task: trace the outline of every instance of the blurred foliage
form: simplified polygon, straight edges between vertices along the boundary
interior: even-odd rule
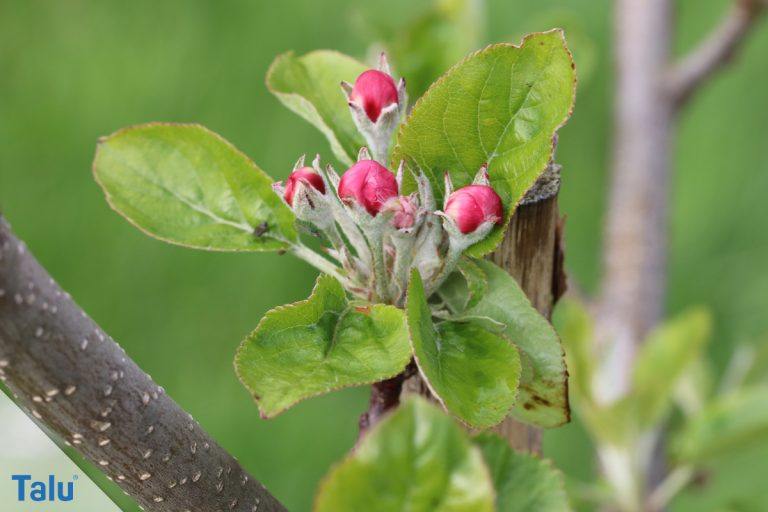
[[[298,261],[276,255],[217,254],[183,250],[147,238],[110,211],[89,173],[97,138],[123,126],[155,120],[199,122],[224,135],[274,177],[285,177],[300,153],[328,152],[321,134],[280,106],[263,85],[267,67],[277,54],[293,49],[300,54],[319,48],[333,48],[363,59],[370,44],[383,37],[365,28],[361,19],[392,27],[405,27],[431,9],[429,1],[288,0],[281,2],[170,0],[160,2],[0,0],[0,207],[46,267],[76,299],[182,406],[293,510],[308,510],[317,481],[355,441],[357,416],[365,407],[367,391],[356,389],[306,402],[276,419],[264,422],[232,370],[231,353],[269,307],[307,297],[315,272]],[[702,91],[683,116],[677,144],[671,223],[669,312],[678,312],[694,302],[708,305],[713,313],[715,330],[709,350],[715,375],[721,374],[735,345],[758,339],[766,331],[768,236],[768,157],[763,149],[768,131],[768,97],[757,85],[768,81],[768,31],[763,27],[749,40],[739,61]],[[610,138],[611,1],[606,0],[489,0],[482,44],[552,27],[541,18],[548,12],[563,12],[593,49],[582,51],[579,39],[571,42],[581,80],[574,117],[561,133],[557,159],[564,165],[561,205],[567,216],[568,270],[588,293],[595,290]],[[672,511],[765,510],[768,496],[762,477],[768,469],[768,444],[730,453],[673,503]],[[545,434],[545,450],[573,481],[590,481],[594,472],[593,453],[583,428],[576,422]],[[723,0],[678,1],[679,52],[690,48],[719,18],[725,6]],[[100,479],[125,510],[136,510],[117,488]]]
[[[620,510],[641,510],[637,497],[646,495],[644,477],[649,471],[650,453],[660,432],[670,438],[662,446],[669,481],[681,481],[680,485],[660,485],[673,491],[662,493],[664,502],[654,501],[655,492],[648,493],[655,504],[653,510],[664,508],[672,497],[698,479],[710,474],[724,459],[768,442],[768,387],[760,371],[764,363],[760,351],[739,347],[731,358],[721,379],[716,384],[704,352],[712,330],[711,316],[705,308],[694,307],[665,321],[655,328],[637,350],[627,389],[615,394],[615,388],[624,377],[616,371],[616,356],[608,347],[599,345],[591,313],[578,299],[568,297],[558,305],[553,320],[565,348],[571,385],[571,402],[577,417],[590,434],[600,461],[606,467],[605,476],[595,484],[579,482],[570,489],[576,497],[586,494],[584,488],[592,487],[592,499],[601,503],[620,503]],[[748,493],[739,497],[753,497]]]
[[[468,437],[467,432],[438,406],[419,396],[412,396],[404,401],[396,410],[371,428],[348,457],[333,468],[319,486],[315,512],[365,511],[370,512],[391,512],[398,511],[421,512],[494,512],[494,484],[506,484],[506,478],[492,479],[488,461]],[[530,476],[528,485],[546,487],[552,481],[557,482],[557,476],[546,470]]]
[[[406,14],[390,19],[359,12],[360,30],[364,37],[376,43],[372,50],[386,50],[397,74],[406,78],[409,95],[414,99],[419,98],[437,78],[468,54],[480,48],[485,38],[484,30],[486,13],[484,0],[435,0],[431,2],[420,2],[415,13],[410,16]]]

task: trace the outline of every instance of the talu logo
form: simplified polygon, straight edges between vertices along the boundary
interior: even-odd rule
[[[33,480],[31,475],[27,474],[15,474],[10,477],[17,485],[17,500],[21,502],[28,500],[39,502],[45,501],[52,502],[61,501],[63,502],[72,501],[74,497],[74,481],[78,479],[77,475],[73,475],[72,480],[67,482],[62,481],[58,481],[54,475],[48,475],[47,481],[39,481]]]

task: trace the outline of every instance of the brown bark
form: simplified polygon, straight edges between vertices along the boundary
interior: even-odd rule
[[[505,269],[516,279],[536,309],[545,317],[550,318],[554,304],[565,290],[565,276],[563,269],[562,221],[559,215],[557,196],[557,186],[553,195],[538,197],[524,202],[516,211],[511,220],[505,237],[502,243],[490,257],[493,262]],[[535,427],[526,425],[509,417],[493,429],[508,440],[511,446],[517,450],[537,453],[541,453],[541,430]]]
[[[0,379],[25,411],[72,446],[139,503],[145,510],[158,512],[197,511],[284,511],[284,507],[228,453],[220,446],[145,373],[127,356],[124,350],[96,325],[54,281],[35,259],[23,243],[14,236],[8,224],[0,216]]]
[[[359,435],[362,436],[369,428],[377,423],[381,418],[386,413],[399,405],[404,382],[417,372],[416,367],[414,362],[412,361],[403,372],[389,379],[372,384],[368,409],[359,417]]]

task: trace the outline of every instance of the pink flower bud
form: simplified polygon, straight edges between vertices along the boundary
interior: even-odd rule
[[[300,181],[311,186],[323,194],[325,194],[325,185],[321,176],[311,167],[302,167],[292,172],[287,179],[285,183],[284,198],[289,205],[293,205],[293,200],[296,187],[299,181]]]
[[[411,196],[399,196],[390,199],[385,203],[382,209],[383,212],[393,212],[391,224],[397,229],[407,229],[413,227],[415,223],[417,212],[417,205]]]
[[[398,103],[398,95],[397,88],[393,79],[389,74],[376,70],[368,70],[359,75],[356,80],[349,98],[350,101],[359,105],[364,109],[368,117],[372,122],[376,122],[380,115],[382,110],[390,105]]]
[[[340,181],[338,188],[339,197],[345,201],[354,201],[363,206],[370,215],[375,216],[381,209],[383,204],[389,199],[398,195],[398,189],[395,177],[391,172],[374,160],[360,160],[345,172]]]
[[[503,209],[500,197],[489,185],[470,185],[455,191],[448,197],[445,207],[445,214],[454,221],[462,233],[467,234],[475,231],[479,226],[485,222],[501,223],[503,216]]]

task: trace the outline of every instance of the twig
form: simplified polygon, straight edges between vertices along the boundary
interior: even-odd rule
[[[70,444],[147,510],[156,512],[199,511],[285,511],[284,507],[229,454],[221,447],[146,374],[137,366],[113,340],[96,325],[54,281],[12,232],[9,225],[0,216],[0,379],[8,388],[17,402],[26,412]]]
[[[691,467],[683,466],[672,471],[654,490],[649,496],[646,509],[650,512],[657,512],[663,510],[674,497],[690,483],[695,475],[694,471]]]
[[[361,437],[367,430],[378,422],[385,413],[399,405],[402,388],[405,380],[414,374],[416,370],[415,363],[411,362],[403,372],[392,378],[375,383],[371,387],[371,395],[368,410],[361,415],[359,419],[359,427]]]
[[[670,42],[670,0],[618,0],[615,12],[616,63],[615,122],[612,177],[607,210],[603,254],[605,266],[598,315],[598,336],[606,345],[615,347],[618,376],[629,375],[634,348],[661,317],[666,279],[666,224],[669,166],[669,150],[672,114],[661,83],[668,61]],[[622,377],[612,388],[619,395],[625,391],[627,384]]]
[[[675,105],[677,109],[681,108],[691,97],[713,74],[731,61],[754,25],[768,5],[764,0],[735,0],[729,10],[720,23],[701,43],[670,70],[667,77],[667,86]]]

